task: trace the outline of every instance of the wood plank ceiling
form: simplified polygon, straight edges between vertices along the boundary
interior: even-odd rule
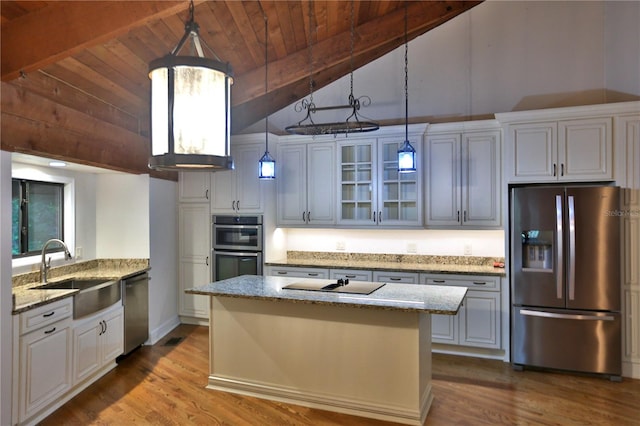
[[[183,34],[189,7],[188,1],[2,1],[0,1],[2,101],[1,149],[33,154],[134,173],[148,173],[149,135],[149,95],[148,62],[170,52]],[[353,4],[354,30],[353,68],[357,69],[404,44],[405,1],[334,1],[330,0],[250,1],[199,1],[194,1],[195,21],[200,25],[200,37],[219,59],[232,65],[235,83],[232,88],[232,134],[308,95],[311,69],[315,91],[351,72],[351,9]],[[411,1],[407,3],[409,41],[477,5],[480,1]],[[268,23],[268,91],[264,88],[265,44],[265,16]],[[175,174],[152,172],[153,176],[175,178]]]

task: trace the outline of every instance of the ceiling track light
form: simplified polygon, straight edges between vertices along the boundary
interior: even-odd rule
[[[211,171],[233,169],[233,160],[230,154],[230,93],[233,82],[231,66],[218,60],[204,57],[203,44],[208,47],[199,36],[199,27],[194,18],[194,5],[192,0],[189,7],[190,18],[185,24],[185,34],[170,54],[149,63],[149,77],[151,81],[151,155],[149,159],[149,168],[157,170],[202,170]],[[180,51],[188,40],[198,56],[177,56]]]

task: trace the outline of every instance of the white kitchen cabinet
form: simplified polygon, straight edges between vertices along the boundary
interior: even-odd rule
[[[410,272],[388,271],[373,271],[373,281],[376,282],[394,283],[413,284],[419,284],[419,274]]]
[[[291,267],[274,266],[270,267],[269,274],[273,276],[291,277],[302,278],[310,278],[329,279],[329,270],[324,268]]]
[[[14,364],[18,370],[18,422],[23,423],[47,407],[67,392],[72,386],[72,299],[68,298],[19,314],[19,352]]]
[[[336,180],[335,175],[335,142],[313,142],[306,141],[297,143],[279,143],[277,150],[276,174],[277,188],[277,226],[298,226],[302,225],[319,226],[335,225]]]
[[[501,195],[501,135],[497,121],[491,121],[432,125],[427,129],[426,169],[426,227],[462,228],[498,228],[502,225],[501,214],[502,210]]]
[[[85,318],[74,321],[73,330],[73,357],[74,363],[73,382],[75,386],[100,371],[103,367],[107,366],[123,353],[124,346],[123,307],[120,301],[111,307]]]
[[[373,280],[373,276],[372,271],[365,270],[339,269],[330,269],[329,274],[329,278],[333,280],[342,279],[347,279],[355,281],[365,281],[370,282]]]
[[[405,139],[404,126],[395,126],[387,128],[373,136],[351,137],[338,142],[338,173],[339,187],[338,224],[351,226],[416,227],[422,226],[422,195],[421,180],[423,167],[421,162],[422,142],[425,125],[411,125],[409,133],[409,140],[416,151],[417,171],[412,173],[398,173],[397,152],[401,147]]]
[[[556,120],[508,123],[506,130],[506,164],[509,182],[545,182],[602,181],[613,180],[613,158],[612,117],[594,117],[565,120]]]
[[[241,214],[248,213],[262,213],[264,208],[263,203],[263,183],[258,176],[258,163],[265,150],[264,134],[233,137],[231,145],[231,152],[234,162],[234,170],[217,171],[212,174],[211,209],[213,213]]]
[[[211,172],[199,171],[201,172],[179,172],[178,189],[179,202],[209,202],[210,198]]]
[[[454,286],[463,286],[469,289],[457,316],[432,314],[432,342],[453,345],[485,348],[490,349],[501,349],[501,303],[500,278],[491,276],[474,276],[431,274],[421,274],[421,283],[429,285]]]
[[[186,294],[185,290],[212,281],[210,264],[211,248],[211,219],[209,203],[180,203],[178,212],[179,228],[179,244],[178,251],[179,259],[178,312],[182,319],[188,322],[188,318],[194,318],[204,320],[208,318],[209,310],[208,297],[200,295]]]

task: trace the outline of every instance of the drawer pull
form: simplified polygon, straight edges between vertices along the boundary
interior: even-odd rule
[[[54,327],[50,330],[47,330],[43,332],[46,334],[50,334],[56,331],[56,327]]]
[[[285,271],[277,271],[277,274],[282,275],[287,275],[287,272]]]
[[[486,282],[484,282],[474,281],[473,284],[476,285],[486,285]]]
[[[398,277],[390,277],[389,276],[390,280],[395,281],[401,281],[402,278]]]
[[[345,275],[346,278],[356,278],[356,275]]]
[[[318,273],[308,273],[308,276],[318,276]]]
[[[445,280],[433,280],[434,283],[444,283],[447,281]]]
[[[43,314],[43,317],[50,317],[54,315],[55,313],[55,311],[51,311],[51,312],[47,314]]]

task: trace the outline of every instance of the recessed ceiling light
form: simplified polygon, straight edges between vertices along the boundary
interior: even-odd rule
[[[65,162],[61,161],[50,161],[49,164],[50,167],[66,167],[67,164]]]

